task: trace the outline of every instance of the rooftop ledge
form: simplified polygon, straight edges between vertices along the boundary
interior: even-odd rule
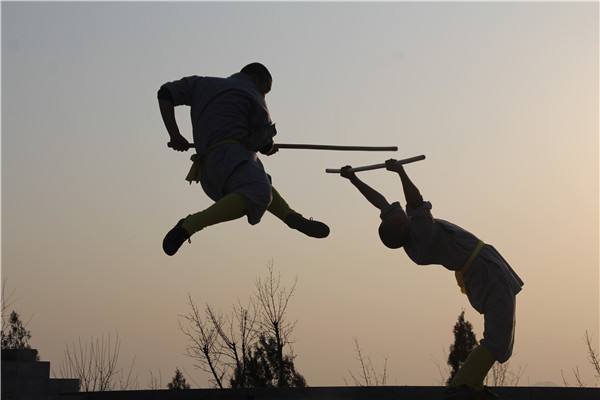
[[[295,388],[263,388],[241,389],[200,389],[178,390],[152,390],[78,393],[57,395],[49,398],[53,400],[179,400],[192,399],[215,400],[364,400],[442,400],[443,387],[429,386],[378,386],[376,387],[317,387]],[[556,387],[497,387],[489,389],[497,394],[504,400],[600,400],[600,388]]]

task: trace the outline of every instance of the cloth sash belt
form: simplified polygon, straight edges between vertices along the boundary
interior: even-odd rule
[[[193,154],[190,159],[193,163],[185,179],[187,181],[191,184],[193,182],[199,183],[201,179],[201,169],[202,159],[208,152],[221,145],[226,144],[241,144],[241,142],[237,140],[231,139],[226,139],[215,143],[210,146],[201,154]]]
[[[471,265],[473,261],[477,256],[484,245],[483,241],[479,240],[477,245],[465,263],[462,267],[460,271],[455,271],[455,277],[458,285],[462,293],[466,294],[463,276],[465,275]]]

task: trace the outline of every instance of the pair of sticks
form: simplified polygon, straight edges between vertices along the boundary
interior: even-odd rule
[[[276,143],[275,145],[277,149],[298,149],[321,150],[348,151],[397,151],[399,147],[393,146],[351,146],[329,145],[307,144],[296,144]],[[375,164],[351,168],[348,170],[351,172],[357,172],[378,169],[385,168],[385,163],[378,163],[380,164]],[[397,160],[398,164],[406,164],[426,159],[424,154],[399,160]],[[328,168],[325,173],[340,173],[342,169],[334,169]],[[189,147],[190,148],[194,146],[193,142]],[[167,147],[172,147],[170,142]]]

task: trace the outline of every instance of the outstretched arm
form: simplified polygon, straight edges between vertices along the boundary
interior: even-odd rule
[[[346,166],[341,169],[340,174],[343,177],[348,179],[360,192],[370,203],[380,210],[383,210],[389,206],[389,204],[385,197],[378,192],[362,181],[356,176],[354,172],[349,172],[350,166]]]
[[[158,99],[160,112],[164,123],[170,138],[170,143],[172,148],[177,151],[187,151],[190,145],[187,139],[181,135],[176,121],[174,105],[168,90],[161,88],[158,93]]]
[[[418,189],[410,179],[406,173],[404,169],[402,164],[397,163],[397,160],[393,159],[386,160],[386,170],[397,172],[400,177],[403,188],[404,193],[407,204],[410,208],[418,208],[423,203],[423,199]]]

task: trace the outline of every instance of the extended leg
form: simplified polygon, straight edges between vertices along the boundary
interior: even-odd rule
[[[444,400],[463,400],[467,399],[480,400],[489,400],[498,399],[497,395],[484,388],[483,382],[490,369],[496,361],[495,357],[484,345],[480,345],[471,352],[449,385],[445,390],[444,395]]]
[[[189,215],[178,222],[175,227],[168,232],[163,241],[163,249],[165,253],[171,256],[175,254],[184,242],[190,238],[193,234],[209,226],[228,221],[238,219],[245,215],[246,205],[246,199],[241,195],[234,192],[225,196],[206,209],[197,213]]]
[[[329,227],[324,223],[310,219],[306,219],[300,214],[293,210],[282,197],[276,189],[272,185],[271,189],[272,193],[272,201],[267,210],[288,225],[290,228],[298,230],[308,236],[316,238],[326,238],[329,234]]]
[[[477,391],[482,391],[484,386],[483,384],[485,377],[496,361],[495,357],[484,345],[480,345],[474,349],[473,349],[461,367],[457,372],[449,387],[456,387],[462,385],[466,385]]]

